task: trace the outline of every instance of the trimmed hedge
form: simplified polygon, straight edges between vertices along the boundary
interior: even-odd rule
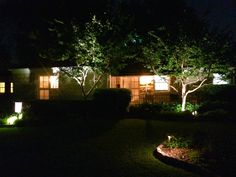
[[[235,102],[236,98],[236,85],[210,85],[203,87],[196,92],[197,96],[199,97],[200,101],[204,102],[217,101],[231,102]]]
[[[37,118],[42,120],[43,119],[48,121],[52,120],[56,120],[67,119],[73,117],[82,117],[86,116],[87,113],[92,104],[91,105],[91,101],[79,100],[34,100],[36,101],[29,102],[29,107],[28,111],[29,117],[32,117]]]
[[[131,105],[129,108],[129,117],[134,118],[148,119],[161,120],[193,120],[194,116],[192,115],[190,111],[180,112],[179,113],[177,109],[179,104],[177,103],[166,103],[148,104],[144,103],[144,104],[135,105]]]
[[[93,95],[93,98],[94,110],[97,115],[101,115],[103,116],[108,115],[117,116],[124,115],[127,111],[127,109],[130,103],[131,99],[131,92],[129,89],[121,88],[108,88],[102,89],[104,88],[98,88],[100,89],[96,89]]]
[[[199,114],[199,119],[206,120],[222,120],[220,121],[229,120],[234,120],[234,118],[236,114],[235,106],[236,102],[236,86],[234,85],[208,85],[198,90],[196,93],[198,97],[201,104],[198,110],[197,110]]]

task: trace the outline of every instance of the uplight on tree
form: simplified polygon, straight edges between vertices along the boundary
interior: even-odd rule
[[[182,99],[182,111],[186,111],[186,104],[187,96],[192,93],[196,91],[206,84],[209,78],[215,70],[223,68],[222,62],[220,63],[214,47],[208,46],[211,50],[206,51],[206,50],[208,43],[204,37],[203,43],[200,39],[199,41],[193,40],[188,40],[187,36],[181,37],[177,42],[171,43],[166,42],[161,38],[157,35],[152,32],[149,33],[153,40],[147,46],[143,47],[144,58],[142,61],[148,69],[152,72],[161,77],[164,73],[174,77],[175,79],[174,83],[171,84],[170,87],[172,89],[180,95]],[[161,81],[166,81],[168,83],[164,77]],[[209,46],[213,44],[209,42]],[[224,50],[223,48],[218,50]]]

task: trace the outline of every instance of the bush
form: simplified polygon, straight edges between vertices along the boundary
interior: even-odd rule
[[[93,103],[94,107],[93,107],[96,114],[103,115],[109,115],[113,114],[113,116],[118,116],[122,115],[127,112],[127,109],[131,100],[131,92],[129,89],[121,88],[115,88],[103,89],[99,88],[101,89],[96,89],[93,95]]]
[[[159,103],[155,104],[151,104],[145,103],[146,104],[132,105],[129,108],[129,117],[132,117],[146,119],[167,120],[193,120],[193,117],[190,111],[184,111],[186,112],[179,111],[181,112],[176,111],[176,107],[180,105],[180,104],[167,103],[163,104]]]
[[[233,120],[233,116],[234,117],[229,111],[222,109],[218,109],[216,110],[212,110],[202,113],[198,118],[199,120],[212,121],[222,121]]]
[[[130,116],[141,117],[139,118],[146,117],[153,117],[158,115],[162,109],[162,105],[161,104],[157,104],[143,103],[145,104],[131,105],[129,108],[129,112]]]
[[[34,118],[32,119],[38,120],[45,123],[50,122],[54,123],[58,122],[63,121],[69,118],[79,118],[87,116],[87,114],[90,110],[91,105],[91,101],[89,100],[36,100],[29,103],[30,104],[30,108],[27,114],[30,119]]]
[[[234,106],[235,105],[231,105],[230,102],[221,101],[217,100],[219,101],[210,101],[206,102],[208,101],[201,103],[203,104],[199,107],[198,112],[200,113],[204,113],[210,111],[219,110],[217,109],[222,109],[230,111],[231,109],[233,112]]]
[[[200,118],[207,120],[228,120],[233,117],[233,114],[235,117],[236,111],[234,107],[236,98],[236,86],[234,85],[210,85],[205,87],[204,87],[197,92],[199,98],[202,103],[198,110],[199,115],[200,113]]]
[[[197,96],[199,97],[200,101],[205,102],[219,101],[230,102],[235,102],[236,98],[236,94],[235,89],[236,91],[236,86],[234,85],[211,85],[203,87],[196,92]]]
[[[182,112],[182,104],[180,103],[163,103],[162,106],[162,111],[173,112]],[[197,104],[195,104],[188,102],[186,104],[186,110],[191,112],[196,111],[199,107],[199,105]]]
[[[168,148],[191,148],[193,146],[192,141],[190,138],[183,137],[179,136],[179,137],[172,136],[171,138],[163,143],[164,146]]]

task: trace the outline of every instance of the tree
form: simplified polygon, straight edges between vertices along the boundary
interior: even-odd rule
[[[209,38],[205,37],[201,40],[193,40],[189,41],[187,36],[182,37],[174,43],[167,42],[152,32],[150,34],[152,41],[149,45],[143,48],[144,59],[145,66],[149,68],[151,71],[160,76],[163,74],[167,74],[175,78],[175,82],[170,87],[179,94],[181,95],[182,101],[182,111],[185,111],[187,96],[192,93],[196,91],[200,88],[207,83],[208,78],[212,77],[212,73],[223,67],[218,67],[227,65],[220,61],[219,56],[222,56],[224,51],[227,46],[222,46],[221,44],[221,49],[219,49],[220,55],[215,51],[216,47],[213,42]],[[208,46],[208,50],[204,49]]]
[[[75,35],[74,42],[72,45],[75,55],[73,59],[76,66],[68,67],[62,67],[62,71],[68,76],[72,78],[77,82],[80,87],[83,94],[84,98],[86,98],[90,95],[101,79],[108,70],[109,64],[109,60],[106,56],[105,52],[104,47],[98,40],[98,36],[103,32],[104,28],[109,28],[109,24],[103,24],[95,18],[97,17],[94,15],[90,22],[85,25],[85,29],[81,38],[79,33],[80,33],[78,26],[74,25],[73,27],[74,35]],[[93,74],[93,78],[90,82],[90,88],[86,89],[85,87],[88,77],[88,73]]]
[[[109,60],[106,54],[105,48],[99,40],[98,38],[102,36],[102,33],[110,29],[109,23],[102,23],[101,21],[97,20],[96,16],[92,16],[91,21],[85,24],[84,29],[78,25],[74,23],[72,23],[70,28],[73,36],[70,36],[71,41],[66,44],[65,38],[62,36],[67,36],[65,29],[59,31],[58,25],[67,28],[64,26],[64,22],[58,20],[54,21],[56,22],[55,28],[51,28],[49,29],[52,33],[56,33],[56,46],[61,46],[58,48],[63,48],[63,50],[57,51],[58,47],[48,48],[50,49],[46,51],[46,57],[50,56],[52,58],[56,58],[56,61],[69,61],[72,66],[65,67],[61,67],[60,70],[67,76],[72,79],[76,81],[79,86],[83,96],[85,99],[91,94],[94,89],[98,85],[102,78],[108,70],[109,64]],[[42,53],[41,56],[45,57]]]
[[[56,19],[53,21],[49,30],[52,34],[51,36],[53,40],[50,44],[47,44],[48,47],[44,48],[40,54],[40,56],[48,60],[49,58],[58,61],[68,61],[73,64],[68,67],[62,67],[60,68],[63,73],[70,78],[76,81],[85,99],[90,96],[94,89],[98,86],[100,82],[107,73],[115,73],[117,69],[120,69],[125,63],[120,63],[122,52],[120,52],[121,44],[115,45],[110,36],[112,36],[112,29],[111,24],[107,21],[103,22],[97,19],[96,16],[93,16],[90,21],[85,24],[84,26],[76,24],[75,22],[71,22],[71,24],[65,23],[62,21]]]

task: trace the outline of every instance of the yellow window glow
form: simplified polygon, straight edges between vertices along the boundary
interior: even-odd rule
[[[39,94],[41,100],[48,100],[49,98],[49,90],[40,90],[40,94],[39,92],[40,96]]]
[[[13,93],[14,91],[14,85],[11,81],[10,86],[10,93]]]
[[[40,79],[40,86],[38,87],[43,88],[49,88],[49,76],[40,76],[39,81]]]
[[[0,93],[5,93],[5,82],[0,82]]]

